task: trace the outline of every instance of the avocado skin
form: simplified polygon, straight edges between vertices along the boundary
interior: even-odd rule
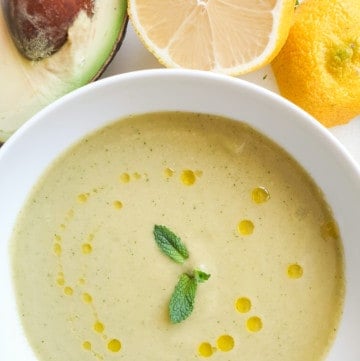
[[[109,56],[107,60],[104,64],[103,66],[98,72],[90,81],[91,82],[95,81],[100,78],[107,68],[110,65],[117,53],[120,49],[126,35],[129,18],[127,14],[124,19],[123,26],[119,34],[119,36],[115,46],[112,52]]]

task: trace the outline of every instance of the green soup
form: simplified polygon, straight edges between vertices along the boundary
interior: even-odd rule
[[[50,166],[33,190],[18,219],[12,241],[12,261],[19,308],[26,334],[39,359],[44,361],[149,360],[184,361],[201,359],[255,361],[317,361],[324,358],[334,337],[341,314],[344,294],[344,272],[342,248],[333,216],[320,191],[309,176],[285,151],[245,124],[216,116],[189,113],[165,112],[133,116],[114,123],[88,136],[63,154]],[[197,287],[193,312],[180,323],[173,324],[169,317],[169,302],[180,276],[195,269],[211,274],[210,278]],[[176,263],[161,251],[153,238],[154,225],[167,226],[186,246],[190,256],[182,263]]]

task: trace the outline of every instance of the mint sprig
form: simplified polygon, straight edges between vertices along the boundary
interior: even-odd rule
[[[209,279],[210,276],[211,275],[199,270],[194,270],[193,276],[186,273],[184,273],[180,276],[179,280],[175,287],[169,303],[169,313],[170,319],[172,323],[179,323],[189,317],[192,312],[194,308],[195,298],[198,283],[202,283]]]
[[[210,275],[200,270],[195,269],[192,274],[182,273],[175,287],[169,303],[169,314],[171,322],[175,324],[181,322],[190,316],[194,308],[195,298],[197,287],[199,283],[203,283],[209,279]],[[162,252],[177,263],[184,263],[189,257],[189,253],[185,245],[177,235],[168,228],[162,225],[155,225],[153,231],[154,238],[158,246]]]
[[[188,250],[185,245],[178,236],[171,231],[171,230],[164,226],[160,225],[155,225],[153,232],[155,240],[161,251],[173,260],[178,263],[183,263],[189,256]]]

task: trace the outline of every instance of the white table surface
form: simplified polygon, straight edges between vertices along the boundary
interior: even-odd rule
[[[137,37],[132,27],[130,21],[126,33],[122,46],[110,65],[104,73],[102,77],[107,77],[113,75],[136,70],[159,68],[163,67],[157,60],[143,45]],[[360,166],[360,115],[345,125],[329,128],[329,130],[344,146],[350,154]],[[241,78],[257,84],[277,93],[278,91],[270,66],[268,66],[260,70],[240,77]]]

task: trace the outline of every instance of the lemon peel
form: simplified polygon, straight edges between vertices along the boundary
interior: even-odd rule
[[[301,3],[295,11],[294,22],[286,42],[282,49],[272,63],[272,67],[281,94],[311,114],[324,125],[329,127],[347,123],[360,113],[360,35],[358,22],[360,17],[360,2],[356,0],[308,0]]]

